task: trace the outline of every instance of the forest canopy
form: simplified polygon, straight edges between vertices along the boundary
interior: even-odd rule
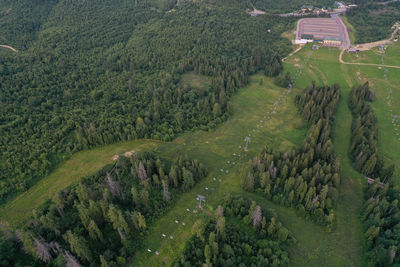
[[[58,192],[52,198],[31,213],[24,224],[15,233],[8,229],[6,224],[0,224],[2,235],[0,235],[0,253],[22,255],[21,259],[13,257],[4,259],[9,263],[16,262],[22,264],[29,255],[35,259],[51,266],[81,266],[71,264],[75,262],[84,266],[98,266],[106,263],[110,266],[124,266],[135,252],[141,245],[148,228],[155,219],[160,216],[173,205],[180,193],[187,191],[195,185],[198,181],[206,176],[207,172],[203,165],[194,160],[182,157],[172,162],[160,158],[154,153],[147,152],[140,154],[135,154],[131,157],[120,157],[115,164],[111,164],[104,167],[95,174],[85,178],[78,184]],[[22,248],[27,254],[23,253]]]
[[[2,48],[0,70],[0,196],[4,202],[17,192],[23,192],[73,153],[90,147],[139,138],[149,138],[167,141],[186,130],[199,129],[207,130],[226,119],[229,108],[227,101],[236,90],[246,84],[251,73],[261,70],[273,76],[278,74],[282,68],[280,59],[291,51],[289,41],[280,35],[293,25],[294,19],[268,16],[251,17],[245,11],[249,4],[241,1],[181,1],[180,6],[174,6],[175,1],[134,1],[112,0],[88,1],[40,0],[34,6],[30,0],[4,1],[0,4],[0,41],[19,49],[18,55]],[[201,90],[181,83],[181,74],[192,71],[209,76],[212,82],[209,87]]]
[[[395,2],[385,5],[370,1],[361,1],[358,7],[350,9],[346,14],[350,23],[352,24],[355,30],[356,43],[364,43],[377,41],[389,38],[394,29],[392,29],[393,24],[400,21],[400,2]]]

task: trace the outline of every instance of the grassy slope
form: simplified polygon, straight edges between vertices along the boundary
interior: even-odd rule
[[[191,208],[196,205],[195,194],[199,193],[207,195],[208,205],[215,207],[224,192],[232,192],[244,194],[276,209],[282,221],[294,234],[299,243],[290,250],[292,266],[365,266],[362,247],[363,241],[362,227],[359,217],[362,200],[362,177],[352,168],[348,155],[348,149],[350,137],[351,115],[347,107],[347,97],[350,87],[356,83],[354,77],[342,74],[342,67],[345,74],[351,73],[352,66],[342,66],[337,62],[339,50],[323,49],[312,55],[310,63],[304,68],[303,73],[298,80],[298,87],[304,87],[312,80],[316,80],[320,83],[326,82],[331,83],[337,82],[343,87],[343,97],[338,108],[337,118],[334,129],[334,142],[337,152],[343,163],[343,181],[340,190],[340,198],[337,208],[337,226],[330,234],[322,228],[304,220],[296,215],[294,210],[271,203],[258,196],[243,192],[240,187],[240,178],[241,166],[235,167],[234,173],[223,178],[222,187],[211,179],[221,166],[220,161],[216,155],[211,154],[208,158],[208,166],[213,166],[211,176],[195,188],[194,192],[189,193],[180,200],[175,208],[154,225],[149,236],[146,240],[146,247],[135,256],[135,265],[146,266],[159,266],[168,265],[175,256],[179,255],[185,241],[190,235],[190,228],[183,229],[182,226],[177,227],[173,221],[182,219],[191,223],[199,216],[187,212],[185,208]],[[300,62],[305,62],[310,49],[306,48],[297,55],[292,58],[285,67],[293,73],[297,73]],[[219,143],[217,147],[213,147],[205,153],[209,154],[216,149],[229,149],[232,144],[225,142],[224,137],[219,140],[214,137],[203,139],[201,134],[197,139],[207,142]],[[243,91],[236,96],[242,100],[241,110],[248,105],[252,106],[263,95],[259,95],[253,99],[242,96]],[[267,130],[279,129],[283,133],[290,134],[295,132],[289,128],[285,130],[276,125]],[[202,149],[195,146],[193,156],[205,158],[201,153]],[[217,131],[224,132],[226,127],[230,128],[229,123],[235,122],[235,116]],[[173,241],[160,238],[162,233],[175,236]],[[216,183],[216,193],[210,194],[203,187],[213,187]],[[147,248],[160,251],[160,257],[146,252]],[[240,132],[252,125],[243,124],[236,130]],[[278,118],[282,120],[286,114],[279,112]],[[272,144],[280,139],[273,139],[267,144]],[[233,102],[235,107],[237,97]]]
[[[22,222],[29,211],[41,205],[47,198],[51,197],[53,193],[78,182],[81,178],[89,175],[95,172],[105,165],[112,162],[112,157],[117,154],[135,150],[136,151],[147,150],[152,148],[157,144],[147,141],[131,141],[107,146],[100,147],[93,149],[76,153],[70,159],[63,163],[54,171],[49,175],[44,178],[27,191],[21,194],[17,197],[0,208],[0,220],[6,220],[12,225],[17,225]]]
[[[238,92],[231,101],[233,114],[229,120],[212,132],[203,132],[187,133],[171,143],[159,144],[156,148],[163,156],[172,158],[183,152],[203,162],[210,169],[210,175],[192,190],[182,195],[174,207],[151,227],[149,236],[145,240],[145,246],[134,258],[135,264],[146,266],[158,266],[167,265],[179,255],[190,233],[191,225],[199,215],[186,212],[187,208],[193,209],[197,206],[196,193],[207,195],[207,205],[215,207],[226,192],[234,192],[248,195],[261,201],[260,197],[243,192],[240,185],[243,170],[248,159],[257,154],[263,145],[268,144],[280,149],[284,149],[301,143],[306,130],[292,103],[295,93],[290,94],[287,100],[279,106],[278,113],[266,122],[260,123],[267,111],[280,96],[283,90],[272,84],[271,80],[261,75],[252,77],[252,84]],[[293,232],[298,241],[298,245],[291,249],[292,266],[362,266],[361,239],[361,226],[358,220],[359,209],[361,198],[361,186],[357,181],[349,178],[344,180],[341,190],[341,197],[337,209],[338,226],[330,233],[308,221],[298,217],[293,209],[279,206],[263,200],[264,204],[274,207],[285,225]],[[343,85],[344,79],[336,61],[338,53],[334,50],[330,51],[324,49],[316,52],[298,80],[298,87],[304,87],[312,80],[318,77],[319,83],[339,80]],[[70,183],[70,177],[61,174],[70,172],[71,167],[80,162],[85,168],[75,168],[77,173],[74,177],[80,177],[92,168],[94,170],[101,165],[92,163],[83,164],[82,158],[73,162],[68,161],[57,170],[58,174],[52,173],[51,177],[59,177],[66,183]],[[342,100],[338,112],[337,126],[335,134],[343,134],[337,140],[348,140],[351,120],[344,100]],[[81,152],[90,153],[90,158],[102,157],[105,151],[112,150],[105,157],[107,163],[113,154],[135,149],[135,142],[129,142],[122,148],[110,146],[95,151]],[[233,159],[233,152],[239,153],[238,143],[243,145],[243,138],[249,133],[253,134],[249,154],[245,159]],[[27,208],[29,200],[41,195],[40,190],[29,198],[23,197],[7,209],[10,213],[18,205]],[[347,152],[348,142],[337,142],[339,154],[348,161]],[[346,164],[344,159],[344,174],[349,177],[357,177]],[[307,48],[291,59],[296,62],[296,58],[304,58],[311,49]],[[160,256],[146,253],[147,248],[160,251]],[[297,66],[288,64],[286,67],[294,73],[298,71]],[[173,240],[161,238],[162,233],[174,236]],[[230,173],[221,175],[220,168],[230,169]],[[186,226],[174,224],[176,219],[186,222]],[[228,160],[237,162],[236,167],[226,164]],[[214,176],[222,179],[222,183],[212,180]],[[215,192],[206,191],[204,187],[215,188]],[[9,215],[1,217],[10,219]],[[260,85],[261,78],[265,82]],[[19,216],[15,221],[23,219]],[[323,62],[317,58],[324,58]],[[34,204],[39,204],[40,200]]]
[[[364,51],[357,54],[344,53],[343,60],[347,62],[366,63],[382,64],[391,65],[400,66],[400,44],[396,43],[396,44],[388,46],[382,62],[382,52],[380,52],[378,47],[372,49],[368,51]]]
[[[377,101],[373,104],[378,116],[381,138],[381,151],[389,158],[399,158],[399,150],[392,146],[396,137],[385,100],[385,90],[381,89],[383,71],[373,67],[365,67],[341,65],[337,62],[339,50],[324,48],[313,53],[309,64],[304,67],[302,75],[297,81],[297,87],[303,88],[312,80],[322,83],[339,83],[342,88],[342,97],[337,112],[333,136],[335,148],[343,163],[342,184],[340,190],[340,199],[336,210],[337,226],[331,233],[327,233],[324,229],[304,220],[296,215],[294,210],[273,204],[259,197],[242,191],[240,184],[242,171],[246,161],[257,153],[265,143],[284,149],[301,143],[305,133],[305,128],[292,104],[294,93],[290,95],[288,100],[279,106],[278,113],[269,121],[260,123],[267,111],[280,96],[283,90],[273,85],[271,80],[261,75],[252,76],[252,83],[234,96],[231,102],[233,111],[232,118],[212,132],[203,132],[187,133],[171,143],[160,144],[129,142],[105,147],[77,154],[61,166],[41,183],[36,191],[29,191],[25,194],[0,210],[0,217],[19,222],[22,218],[17,211],[21,208],[25,210],[42,202],[49,193],[45,194],[49,188],[61,188],[75,182],[72,178],[78,178],[94,171],[111,160],[113,154],[134,150],[156,148],[163,156],[172,158],[183,152],[203,162],[210,169],[210,175],[188,193],[183,194],[171,210],[151,227],[149,236],[145,240],[146,246],[133,258],[138,265],[158,266],[170,263],[180,252],[190,234],[191,225],[199,215],[187,212],[186,208],[193,209],[197,204],[195,197],[197,193],[207,195],[207,205],[214,207],[228,191],[247,195],[275,208],[284,224],[292,231],[298,241],[298,245],[290,250],[292,266],[364,266],[362,226],[359,219],[360,208],[362,204],[362,177],[352,168],[348,155],[351,121],[351,115],[347,105],[347,97],[351,86],[362,82],[366,78],[372,81],[373,88],[377,88]],[[226,164],[228,160],[233,161],[232,153],[239,152],[238,144],[243,144],[244,136],[249,133],[253,135],[247,159],[235,159],[236,166]],[[285,68],[293,73],[297,72],[310,51],[308,46],[287,61]],[[392,84],[399,84],[399,73],[391,70],[388,76],[393,92],[393,109],[399,106],[400,89]],[[147,247],[160,251],[160,257],[146,252]],[[161,239],[161,232],[174,236],[173,240]],[[174,224],[176,219],[186,222],[186,226]],[[187,80],[199,83],[200,79],[187,76]],[[222,174],[219,168],[230,169],[230,174]],[[214,176],[222,179],[222,183],[212,180]],[[204,187],[215,188],[215,192],[211,193]],[[264,79],[264,84],[260,86],[260,79]]]
[[[190,236],[191,225],[200,215],[187,212],[187,208],[193,210],[198,204],[196,200],[196,194],[201,194],[207,196],[207,205],[214,208],[222,199],[225,193],[244,193],[240,185],[243,169],[246,165],[246,161],[258,153],[264,144],[268,143],[278,148],[283,149],[300,144],[305,134],[305,128],[297,114],[296,109],[292,104],[294,93],[290,95],[289,99],[278,107],[278,114],[265,123],[264,116],[284,90],[272,84],[270,80],[260,75],[252,77],[252,84],[235,95],[232,100],[233,115],[226,123],[209,133],[199,132],[181,137],[176,141],[181,144],[177,146],[169,145],[159,148],[162,155],[174,155],[183,151],[191,157],[197,158],[207,165],[211,174],[192,190],[181,197],[172,210],[171,210],[151,227],[151,232],[145,241],[145,247],[134,258],[135,266],[161,266],[170,264],[180,254],[185,242]],[[244,154],[238,145],[244,145],[244,138],[249,132],[252,136],[248,154],[243,160],[233,156],[233,152]],[[147,253],[147,248],[160,251],[160,256]],[[173,236],[175,240],[161,238],[162,233]],[[177,225],[175,220],[184,221],[187,226]],[[220,168],[229,170],[228,174],[220,172]],[[212,193],[204,187],[215,188],[215,192]],[[235,161],[236,165],[227,164],[227,160]],[[223,182],[214,181],[213,177],[221,178]],[[293,212],[288,220],[294,219],[295,216]],[[260,79],[264,79],[264,84],[260,86]],[[307,221],[306,225],[313,225]],[[257,123],[261,127],[256,127]]]
[[[353,71],[354,75],[359,82],[364,82],[369,81],[371,87],[376,93],[376,100],[372,104],[376,116],[378,120],[379,134],[379,146],[381,155],[383,155],[388,163],[392,163],[396,165],[396,177],[400,177],[400,149],[400,69],[390,69],[385,72],[385,68],[372,67],[366,66],[354,66]],[[344,59],[350,62],[358,62],[395,65],[400,65],[400,44],[397,43],[388,47],[384,56],[376,48],[369,51],[361,52],[357,55],[345,53]],[[399,118],[394,124],[392,121],[394,115],[399,116]],[[393,93],[389,96],[390,89]],[[400,179],[398,179],[398,185],[400,185]],[[387,77],[384,76],[385,73]]]
[[[313,255],[310,249],[305,250],[312,256],[312,260],[299,262],[299,264],[310,266],[365,266],[362,247],[363,242],[362,227],[359,217],[362,200],[362,177],[352,168],[348,153],[352,117],[347,105],[347,99],[350,87],[357,83],[357,82],[351,74],[353,66],[345,65],[339,65],[338,60],[339,50],[334,49],[323,48],[314,52],[309,63],[304,70],[304,76],[298,80],[299,86],[306,86],[310,81],[315,80],[319,83],[329,82],[328,84],[338,83],[341,87],[341,98],[336,115],[333,131],[333,141],[336,151],[342,162],[342,183],[340,189],[339,201],[336,209],[337,223],[336,227],[332,233],[325,236],[323,241]],[[289,60],[286,68],[290,70],[294,68],[295,64],[303,62],[310,50],[309,46]],[[304,235],[308,236],[305,231]]]

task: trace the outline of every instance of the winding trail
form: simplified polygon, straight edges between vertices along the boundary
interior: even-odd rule
[[[0,47],[6,48],[11,50],[16,53],[18,53],[18,50],[17,50],[11,46],[5,45],[0,45]]]
[[[339,56],[339,62],[342,64],[351,65],[368,66],[384,67],[389,68],[395,68],[400,69],[400,66],[388,65],[381,64],[365,63],[359,63],[345,62],[342,58],[343,54],[345,51],[346,50],[342,50]]]

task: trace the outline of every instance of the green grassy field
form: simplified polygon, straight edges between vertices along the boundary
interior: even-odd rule
[[[351,53],[344,53],[343,58],[344,62],[361,63],[365,63],[382,64],[389,65],[400,66],[400,44],[396,43],[395,44],[389,45],[384,53],[379,50],[379,46],[367,51],[363,51],[356,54]]]
[[[31,209],[38,206],[55,191],[69,186],[113,160],[113,156],[129,151],[156,150],[163,157],[173,159],[183,153],[202,162],[208,169],[210,174],[190,191],[181,195],[172,208],[149,228],[149,233],[144,240],[144,246],[136,255],[132,255],[136,266],[167,266],[180,255],[186,240],[190,237],[192,224],[199,217],[204,215],[197,207],[196,195],[201,194],[207,197],[207,207],[212,210],[219,204],[225,194],[231,193],[242,194],[264,205],[275,209],[284,225],[293,233],[298,242],[290,248],[291,266],[366,266],[363,251],[364,240],[361,222],[359,216],[363,201],[362,192],[364,178],[352,168],[348,154],[352,117],[347,105],[347,99],[351,87],[369,80],[372,88],[376,90],[377,99],[373,104],[378,119],[381,153],[390,161],[399,164],[397,160],[400,156],[400,128],[392,123],[392,115],[400,111],[400,70],[389,70],[384,78],[384,69],[368,66],[344,65],[338,62],[339,50],[326,48],[311,52],[310,46],[307,46],[285,62],[285,71],[290,71],[296,81],[295,88],[287,97],[284,89],[274,85],[272,80],[262,75],[254,75],[247,87],[240,89],[230,101],[232,113],[227,121],[210,132],[199,131],[186,133],[170,143],[159,143],[151,141],[132,141],[103,147],[77,153],[69,160],[59,166],[56,170],[25,193],[0,208],[0,219],[9,221],[15,226],[22,222],[26,213]],[[295,210],[274,204],[256,195],[244,192],[240,186],[247,161],[259,153],[263,146],[267,145],[282,150],[301,144],[308,128],[298,114],[293,102],[294,96],[314,80],[319,84],[329,84],[338,83],[343,90],[335,119],[333,138],[335,149],[342,162],[342,181],[339,200],[336,209],[336,225],[331,232],[297,216]],[[200,88],[207,86],[208,78],[190,73],[183,76],[182,82]],[[243,152],[244,138],[250,134],[251,140],[248,153]],[[279,102],[276,114],[269,114],[275,102]],[[157,255],[147,252],[147,248],[161,253]],[[163,233],[174,238],[161,238]],[[387,99],[389,90],[393,91]]]
[[[393,163],[396,167],[396,177],[400,177],[400,107],[400,69],[395,69],[391,68],[387,70],[383,67],[357,66],[353,66],[353,74],[360,83],[368,81],[371,87],[376,93],[376,100],[371,104],[378,119],[379,135],[379,142],[380,154],[384,156],[387,163]],[[400,65],[400,43],[388,46],[384,56],[377,48],[371,50],[358,53],[358,55],[345,53],[344,60],[350,62],[373,63],[377,64]],[[400,178],[397,178],[398,185],[400,185]]]
[[[400,69],[391,69],[386,72],[384,69],[362,67],[358,67],[356,71],[360,73],[360,79],[363,81],[369,81],[372,90],[376,91],[376,100],[371,103],[378,121],[379,147],[379,153],[384,156],[385,160],[388,164],[395,164],[396,170],[397,184],[400,185],[400,134]],[[383,76],[386,73],[386,77]]]
[[[359,220],[359,216],[362,203],[362,183],[364,182],[362,176],[352,168],[348,154],[352,117],[350,111],[347,106],[347,99],[350,88],[358,82],[352,74],[354,66],[348,65],[342,65],[338,62],[339,50],[331,48],[322,48],[319,50],[312,52],[309,63],[303,70],[303,74],[297,81],[298,86],[305,86],[314,80],[318,83],[331,84],[338,83],[341,87],[341,97],[335,118],[335,122],[333,132],[333,141],[337,154],[340,158],[342,163],[342,183],[340,189],[340,195],[336,210],[337,221],[335,229],[324,237],[325,242],[319,247],[320,255],[314,256],[314,260],[310,262],[298,262],[308,266],[365,266],[366,262],[363,256],[363,237],[361,221]],[[301,66],[301,62],[305,61],[311,51],[310,46],[306,46],[304,49],[287,61],[285,68],[292,72],[297,68]],[[299,231],[300,234],[306,235],[308,234]],[[310,253],[310,248],[306,250]]]
[[[195,195],[200,194],[207,196],[207,206],[215,208],[226,193],[244,193],[241,188],[242,172],[246,165],[247,161],[257,154],[264,145],[268,144],[280,149],[285,149],[300,144],[305,135],[306,129],[293,104],[293,91],[284,102],[282,95],[284,89],[276,87],[270,80],[260,74],[252,77],[251,85],[240,90],[233,98],[231,102],[233,114],[229,120],[212,132],[198,132],[182,136],[177,141],[180,145],[167,144],[158,148],[162,155],[169,156],[184,152],[190,157],[197,158],[207,166],[210,171],[210,175],[189,192],[181,196],[173,208],[153,225],[149,234],[145,241],[145,247],[134,258],[135,266],[167,266],[181,253],[185,242],[191,235],[190,230],[193,223],[201,214],[189,212],[185,209],[193,210],[198,204]],[[278,113],[272,116],[271,120],[266,120],[267,112],[280,97],[282,102],[278,107]],[[246,155],[238,145],[244,146],[244,137],[250,133],[252,140],[249,146],[249,151]],[[173,240],[161,238],[162,233],[174,236]],[[187,226],[176,226],[175,220],[184,221]],[[160,255],[146,253],[148,247],[153,251],[158,250]],[[241,154],[241,157],[233,156],[233,153]],[[211,187],[216,190],[211,193]],[[262,78],[263,84],[259,85]]]
[[[25,216],[33,209],[41,205],[46,199],[51,197],[53,193],[76,183],[84,177],[94,173],[100,169],[105,165],[113,161],[113,156],[124,153],[128,151],[139,151],[151,149],[155,147],[157,143],[148,141],[132,141],[101,147],[76,153],[70,159],[63,163],[58,167],[52,173],[41,180],[27,191],[21,194],[5,205],[0,207],[0,220],[6,220],[12,225],[16,226],[24,221]]]
[[[194,72],[190,72],[183,74],[181,78],[181,82],[184,86],[187,85],[191,86],[198,89],[206,89],[204,88],[210,86],[211,82],[211,79],[208,77],[203,75],[199,75]]]

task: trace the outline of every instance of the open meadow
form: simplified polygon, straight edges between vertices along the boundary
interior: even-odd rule
[[[382,64],[389,65],[400,66],[400,43],[394,43],[390,45],[385,45],[386,49],[382,51],[379,46],[366,51],[362,51],[358,53],[344,53],[343,58],[344,62],[359,63],[363,63]]]

